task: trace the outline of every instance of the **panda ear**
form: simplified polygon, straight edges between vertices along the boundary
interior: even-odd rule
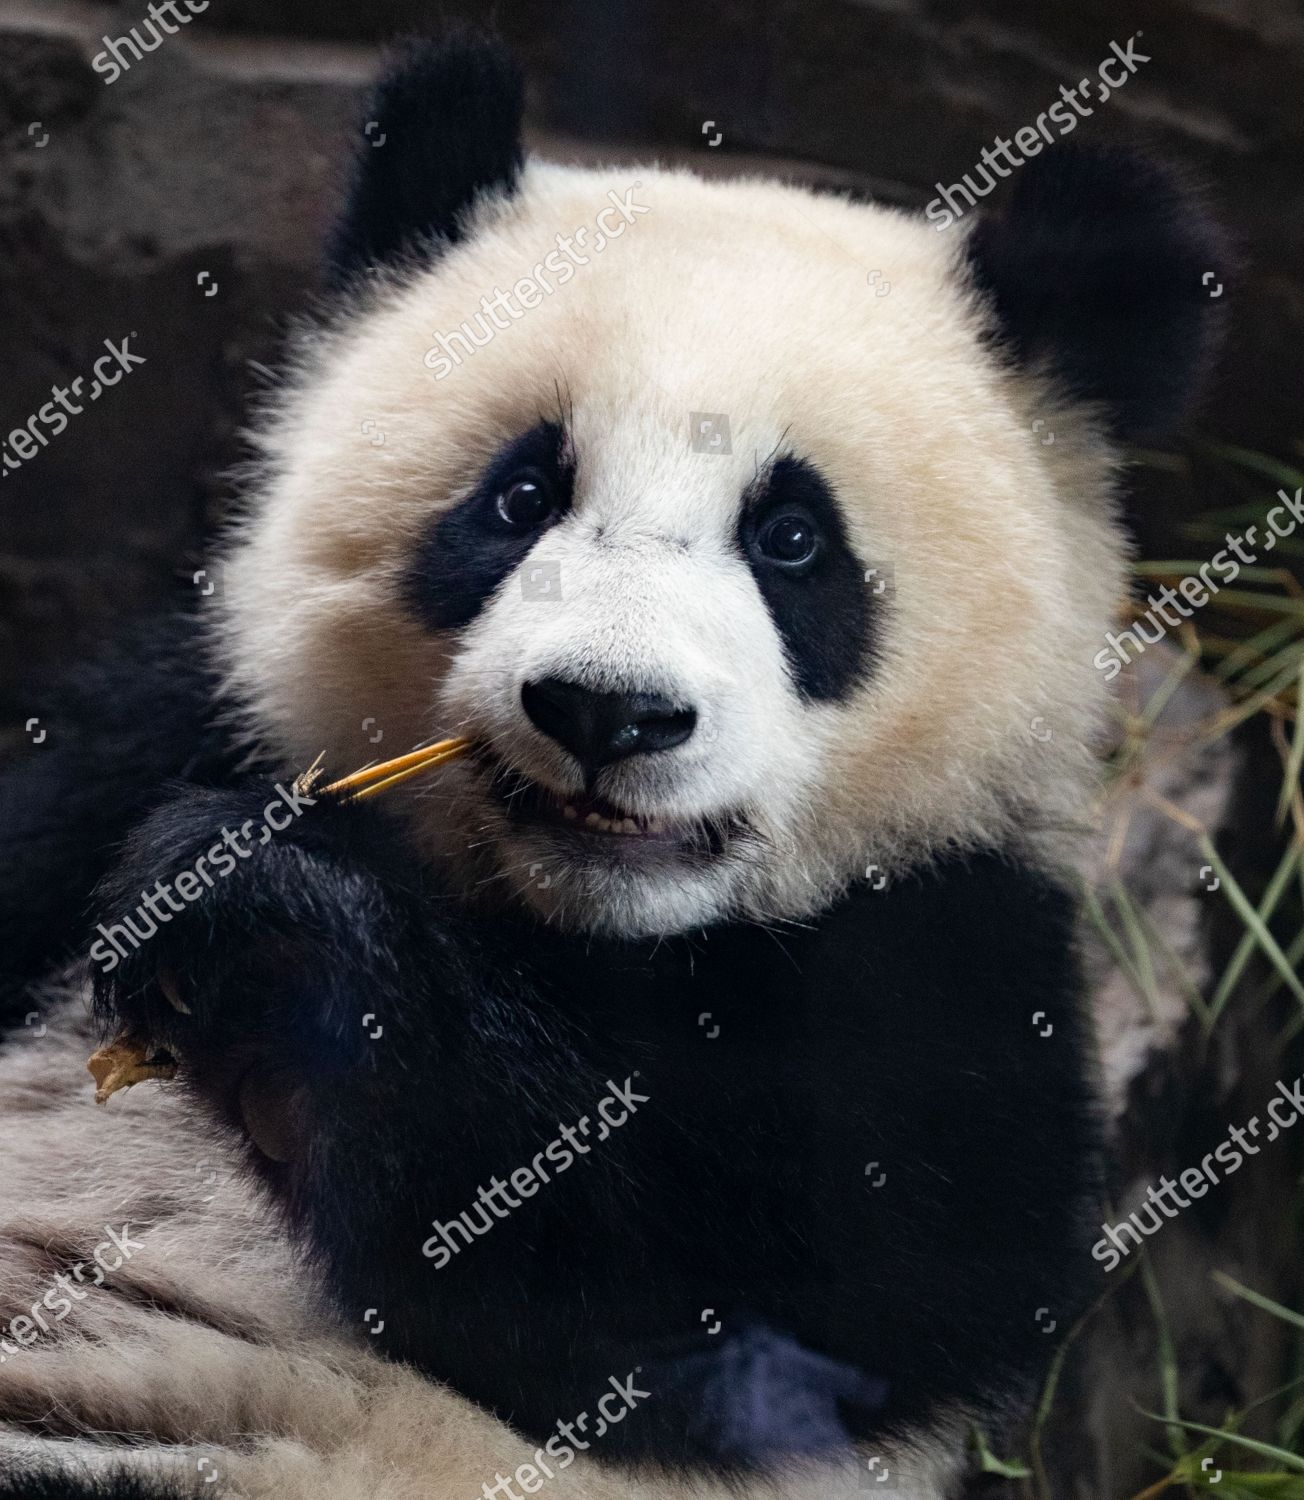
[[[522,159],[520,136],[523,101],[522,75],[507,48],[494,37],[467,29],[454,31],[442,39],[409,42],[398,51],[370,95],[351,188],[328,250],[329,277],[339,286],[372,266],[397,261],[418,244],[433,238],[452,243],[463,237],[465,215],[481,194],[511,194],[517,185]]]
[[[1118,440],[1160,436],[1174,427],[1193,403],[1216,355],[1229,253],[1224,236],[1196,197],[1171,171],[1129,150],[1112,148],[1091,150],[1060,142],[1020,170],[1004,209],[982,217],[968,237],[967,254],[976,283],[990,300],[1007,348],[1021,364],[1049,364],[1073,395],[1103,405]]]

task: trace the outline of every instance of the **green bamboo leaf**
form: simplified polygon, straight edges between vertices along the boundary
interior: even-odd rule
[[[1258,687],[1263,683],[1293,671],[1304,655],[1304,640],[1296,640],[1247,669],[1236,682],[1237,689]]]
[[[1087,885],[1084,889],[1084,906],[1089,918],[1100,934],[1114,960],[1138,994],[1149,1006],[1150,1002],[1134,963],[1112,926],[1094,891]]]
[[[1290,618],[1273,623],[1249,638],[1220,662],[1214,670],[1214,675],[1223,681],[1234,676],[1244,665],[1269,656],[1282,643],[1291,640],[1298,627],[1294,620]]]
[[[1175,1350],[1168,1321],[1147,1247],[1141,1245],[1138,1252],[1143,1284],[1155,1320],[1157,1349],[1165,1414],[1166,1430],[1171,1453],[1178,1459],[1187,1453],[1188,1447],[1180,1418],[1179,1379]]]
[[[1196,644],[1184,652],[1145,705],[1140,715],[1141,723],[1148,729],[1154,725],[1181,683],[1200,660],[1200,647]]]
[[[1247,930],[1241,938],[1210,1001],[1207,1026],[1213,1027],[1239,981],[1256,946],[1256,938],[1253,932]],[[1266,925],[1273,915],[1296,867],[1304,856],[1304,849],[1292,844],[1279,864],[1266,889],[1258,910],[1260,921]]]
[[[1291,490],[1304,486],[1304,473],[1289,464],[1258,452],[1223,443],[1202,443],[1202,450],[1270,480],[1275,484]]]
[[[1304,1315],[1286,1307],[1236,1281],[1225,1273],[1220,1271],[1210,1273],[1216,1282],[1237,1296],[1287,1322],[1304,1329]]]
[[[1271,1500],[1304,1500],[1304,1476],[1291,1474],[1225,1471],[1213,1468],[1202,1478],[1193,1478],[1190,1482],[1225,1500],[1261,1500],[1264,1496]],[[1214,1474],[1221,1476],[1215,1481]]]
[[[1294,789],[1299,785],[1301,769],[1304,765],[1304,665],[1302,665],[1296,703],[1301,706],[1301,711],[1297,712],[1291,746],[1276,814],[1278,825],[1283,824],[1290,805]]]
[[[1133,564],[1133,573],[1142,578],[1182,576],[1201,578],[1201,568],[1209,566],[1209,558],[1202,559],[1139,561]],[[1248,563],[1241,563],[1233,581],[1260,583],[1281,588],[1283,581],[1281,568]],[[1217,587],[1207,589],[1213,599],[1221,599],[1233,595],[1240,599],[1261,602],[1261,596],[1223,587],[1222,578],[1216,580]]]
[[[1246,1437],[1238,1433],[1215,1428],[1186,1419],[1177,1418],[1176,1423],[1186,1430],[1222,1438],[1227,1442],[1237,1445],[1262,1457],[1271,1459],[1295,1473],[1304,1473],[1304,1458],[1270,1444]],[[1148,1418],[1158,1423],[1169,1424],[1170,1418],[1138,1408]]]
[[[1221,739],[1242,722],[1260,712],[1266,703],[1275,698],[1283,688],[1293,683],[1295,676],[1295,667],[1293,661],[1284,671],[1257,693],[1240,703],[1234,712],[1221,720],[1216,734],[1207,738]]]
[[[1255,1014],[1274,996],[1283,983],[1280,973],[1273,973],[1252,997],[1248,1009]],[[1304,964],[1304,929],[1293,940],[1286,954],[1287,960],[1293,971],[1298,972]],[[1277,1048],[1293,1039],[1304,1026],[1304,1010],[1295,1015],[1283,1033]],[[1304,876],[1304,863],[1300,873]]]
[[[1261,948],[1297,999],[1304,1005],[1304,984],[1251,903],[1232,876],[1207,834],[1202,834],[1199,840],[1201,851],[1214,869],[1229,900],[1247,927],[1251,928]]]
[[[1152,1019],[1158,1020],[1161,1012],[1161,998],[1147,939],[1135,905],[1122,882],[1115,878],[1108,887],[1124,927],[1131,949],[1139,985]]]
[[[1032,1477],[1032,1471],[1025,1465],[1017,1461],[1004,1461],[997,1458],[992,1453],[982,1430],[975,1424],[970,1427],[971,1440],[981,1473],[995,1474],[1009,1479],[1027,1479]]]
[[[1157,949],[1163,958],[1168,969],[1185,995],[1192,1009],[1200,1018],[1206,1029],[1211,1023],[1210,1014],[1198,985],[1185,963],[1143,907],[1135,906],[1136,913],[1145,930],[1153,949]]]
[[[1221,605],[1249,607],[1265,611],[1282,612],[1293,616],[1304,617],[1304,597],[1292,595],[1253,592],[1241,589],[1223,588],[1214,596]],[[1269,575],[1279,584],[1281,575],[1274,573]],[[1241,577],[1253,570],[1243,568]]]

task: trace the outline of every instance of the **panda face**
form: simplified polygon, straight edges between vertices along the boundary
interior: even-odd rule
[[[215,650],[254,740],[296,770],[323,753],[338,774],[455,732],[473,739],[475,754],[388,794],[421,857],[438,861],[468,898],[522,903],[553,922],[616,935],[673,933],[725,918],[805,919],[858,877],[878,884],[946,847],[992,845],[1044,860],[1062,856],[1061,833],[1083,823],[1103,677],[1091,664],[1122,592],[1125,548],[1112,511],[1117,438],[1157,436],[1188,404],[1213,346],[1207,267],[1226,264],[1218,233],[1172,174],[1124,151],[1082,152],[1062,143],[1022,169],[1003,212],[946,234],[900,213],[775,184],[521,163],[522,80],[495,43],[461,33],[401,58],[368,105],[388,144],[364,152],[331,254],[345,309],[309,340],[262,430],[261,494],[231,539]]]
[[[854,699],[871,669],[871,595],[830,489],[810,462],[779,452],[748,472],[733,464],[705,463],[679,433],[635,410],[587,422],[577,409],[567,420],[543,421],[502,449],[469,495],[436,520],[405,575],[405,597],[432,629],[456,629],[460,644],[439,690],[441,717],[484,748],[461,774],[472,783],[465,833],[488,841],[505,877],[548,915],[601,914],[602,927],[620,932],[678,930],[744,903],[756,873],[792,842],[819,766],[812,725],[822,704],[830,713]]]
[[[395,795],[422,851],[447,862],[466,891],[507,895],[562,923],[621,934],[674,932],[732,914],[801,918],[871,866],[885,872],[948,842],[1000,838],[1029,809],[1049,821],[1080,810],[1085,743],[1101,689],[1089,659],[1119,591],[1122,551],[1106,502],[1110,454],[1081,416],[1014,378],[990,352],[955,247],[919,221],[786,188],[642,172],[633,192],[650,211],[516,322],[506,323],[440,378],[430,367],[437,334],[475,324],[482,297],[513,284],[630,182],[612,173],[530,167],[512,201],[483,206],[473,232],[432,266],[385,284],[317,345],[267,433],[266,495],[229,556],[223,648],[233,685],[278,753],[305,764],[324,749],[339,772],[443,734],[469,734],[477,754]],[[1034,392],[1056,435],[1049,447],[1032,430]]]

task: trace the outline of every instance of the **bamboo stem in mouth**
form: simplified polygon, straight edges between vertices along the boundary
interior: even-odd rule
[[[427,770],[459,758],[469,751],[472,742],[467,738],[455,737],[443,740],[391,760],[361,769],[325,787],[324,791],[331,794],[345,794],[353,801],[379,793]]]

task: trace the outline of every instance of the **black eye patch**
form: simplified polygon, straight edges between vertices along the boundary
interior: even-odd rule
[[[404,605],[421,623],[438,630],[460,627],[472,621],[498,586],[519,566],[543,532],[568,512],[572,501],[575,469],[561,424],[545,420],[510,443],[488,465],[472,493],[435,521],[404,572],[401,589]],[[497,502],[519,480],[550,497],[547,509],[539,507],[539,523],[527,528],[511,525]]]
[[[745,496],[736,538],[780,636],[799,693],[809,701],[834,701],[846,697],[869,669],[873,646],[873,619],[864,563],[852,551],[834,494],[816,468],[805,460],[788,455],[777,460]]]

